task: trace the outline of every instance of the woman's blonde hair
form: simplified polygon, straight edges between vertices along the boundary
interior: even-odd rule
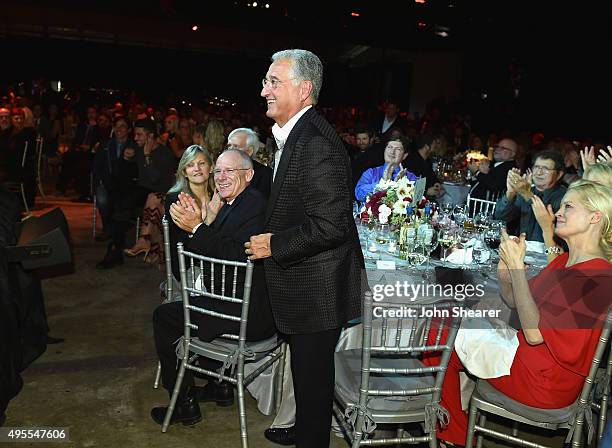
[[[192,191],[190,187],[189,181],[186,175],[186,169],[187,165],[197,158],[198,155],[202,154],[212,170],[214,166],[213,160],[208,150],[198,145],[192,145],[187,148],[180,159],[176,174],[176,182],[173,187],[171,187],[168,193],[178,193],[183,192],[188,194],[195,199],[199,206],[202,206],[199,199]],[[211,171],[208,178],[207,187],[207,194],[209,200],[212,197],[215,187],[213,176]]]
[[[568,190],[577,194],[580,199],[580,203],[590,212],[594,212],[598,211],[602,213],[601,232],[599,244],[607,260],[612,262],[612,187],[600,183],[582,179],[571,184]]]
[[[584,172],[583,179],[586,180],[600,183],[601,184],[612,187],[612,162],[603,162],[601,163],[597,163],[593,165],[588,166]]]

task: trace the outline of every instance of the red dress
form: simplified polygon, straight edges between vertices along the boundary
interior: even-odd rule
[[[510,375],[488,380],[491,385],[513,399],[530,406],[541,408],[558,408],[570,405],[578,397],[589,369],[608,308],[612,300],[612,264],[602,259],[594,259],[565,268],[569,256],[565,253],[554,260],[537,276],[530,280],[529,287],[540,312],[539,328],[545,341],[539,345],[528,345],[522,331],[518,332],[519,345],[511,369]],[[445,429],[438,431],[438,438],[460,445],[466,444],[467,414],[461,410],[459,378],[459,371],[465,369],[454,351],[449,363],[442,390],[442,405],[450,412],[450,423]]]

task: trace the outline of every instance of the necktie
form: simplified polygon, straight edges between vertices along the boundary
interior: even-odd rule
[[[217,226],[221,225],[223,221],[229,212],[232,206],[227,203],[223,205],[214,221],[216,225]]]

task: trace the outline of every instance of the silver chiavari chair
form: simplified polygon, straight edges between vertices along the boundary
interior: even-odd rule
[[[165,284],[163,284],[162,299],[162,303],[166,303],[174,301],[173,293],[175,280],[172,271],[171,252],[171,248],[169,228],[169,222],[165,215],[162,218],[164,254],[165,258],[166,276]],[[157,389],[161,378],[161,365],[158,361],[154,384],[154,388]]]
[[[42,136],[38,135],[36,139],[36,146],[37,168],[37,186],[42,199],[44,204],[46,204],[46,196],[44,192],[43,183],[43,171],[42,167],[43,163],[43,157],[44,139]]]
[[[282,358],[281,341],[276,335],[263,341],[246,343],[246,335],[253,270],[253,263],[249,261],[243,262],[217,259],[203,256],[184,250],[182,243],[178,243],[177,247],[180,272],[180,279],[185,321],[184,334],[177,346],[177,355],[181,361],[177,378],[161,432],[166,432],[175,407],[185,370],[189,369],[232,384],[237,387],[238,406],[241,444],[242,448],[248,448],[247,422],[245,404],[245,388],[258,376]],[[223,335],[211,342],[205,342],[192,335],[192,331],[197,331],[198,327],[192,320],[191,313],[200,313],[240,323],[238,334],[230,333]],[[241,312],[239,316],[225,314],[190,304],[192,295],[207,297],[211,302],[218,301],[231,302],[241,305]],[[217,372],[201,368],[195,362],[200,356],[223,362],[223,367]],[[244,367],[246,363],[263,361],[257,369],[245,376]],[[239,277],[244,279],[242,298],[238,298],[239,293],[237,285]],[[204,280],[205,275],[196,275],[196,267],[203,273],[210,273],[210,282]]]
[[[398,304],[377,301],[374,307],[372,294],[369,290],[365,295],[363,310],[363,340],[361,349],[340,351],[335,353],[336,379],[334,413],[353,448],[365,445],[429,444],[432,448],[437,447],[436,426],[448,423],[449,413],[440,405],[442,385],[461,319],[451,312],[452,306],[460,306],[457,302],[432,305]],[[397,425],[397,437],[373,439],[374,431],[379,424]],[[431,317],[389,317],[400,311],[410,309],[418,316],[423,308],[436,309],[440,312],[439,319],[434,318],[435,313],[431,313]],[[425,436],[412,436],[404,431],[401,426],[409,423],[423,423]],[[439,361],[431,365],[424,364],[420,358],[426,353],[440,353]]]

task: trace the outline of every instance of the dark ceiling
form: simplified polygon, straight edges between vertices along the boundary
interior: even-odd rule
[[[406,0],[218,0],[214,1],[194,0],[52,0],[4,0],[3,7],[5,14],[5,28],[10,33],[19,33],[11,27],[16,24],[12,12],[22,21],[30,16],[31,22],[47,26],[75,26],[75,16],[87,18],[77,26],[91,32],[113,32],[115,20],[132,22],[132,33],[161,36],[172,39],[163,27],[190,29],[193,24],[199,25],[200,32],[207,28],[256,33],[263,39],[271,35],[305,39],[336,44],[357,44],[419,51],[476,48],[513,48],[544,47],[555,44],[588,41],[595,36],[609,36],[610,28],[609,14],[603,8],[603,2],[584,2],[576,3],[541,1]],[[155,27],[147,26],[148,20],[157,23]]]
[[[519,74],[523,80],[521,112],[537,123],[545,118],[559,127],[574,123],[576,116],[609,128],[608,117],[595,111],[612,103],[610,48],[612,43],[610,15],[605,2],[425,0],[254,0],[223,0],[2,0],[0,11],[0,42],[9,70],[0,71],[0,84],[40,76],[72,83],[126,89],[138,88],[156,92],[183,91],[195,96],[221,95],[258,102],[259,80],[265,71],[272,52],[284,48],[309,48],[321,56],[327,70],[324,98],[334,104],[374,104],[380,95],[373,82],[386,69],[404,83],[415,55],[444,51],[460,55],[462,65],[461,88],[464,101],[480,104],[481,92],[487,92],[491,102],[503,99],[510,78]]]

